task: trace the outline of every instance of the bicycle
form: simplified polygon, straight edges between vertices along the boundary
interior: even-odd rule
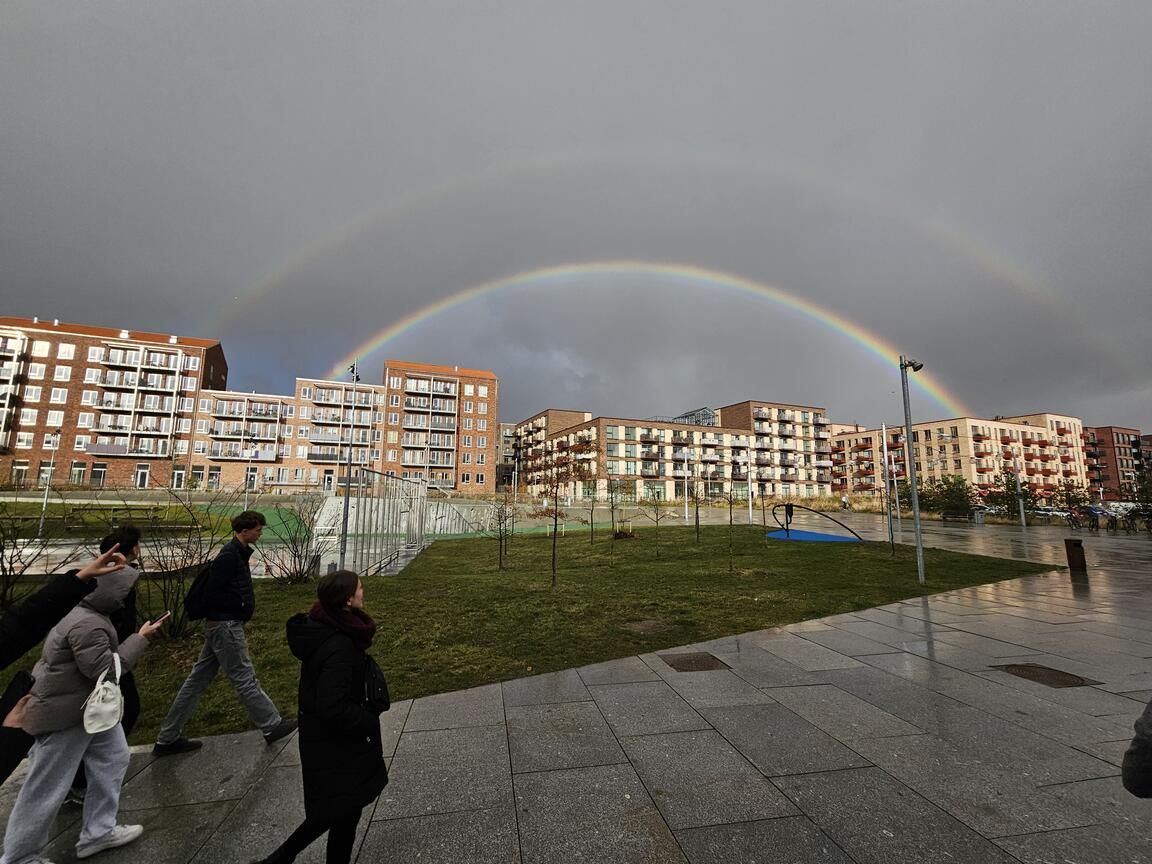
[[[1114,533],[1118,532],[1118,520],[1115,514],[1110,514],[1107,518],[1106,531],[1110,533]]]
[[[1068,513],[1065,518],[1069,528],[1073,530],[1080,530],[1082,527],[1082,522],[1078,515],[1074,513]]]
[[[1126,534],[1133,534],[1139,532],[1139,527],[1135,516],[1128,514],[1123,518],[1123,527]]]
[[[1088,531],[1097,532],[1100,530],[1099,518],[1097,514],[1091,513],[1088,518],[1087,525]]]

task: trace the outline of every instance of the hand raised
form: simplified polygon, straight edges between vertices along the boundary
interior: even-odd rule
[[[78,579],[85,580],[93,577],[115,572],[127,565],[126,558],[118,552],[119,544],[115,544],[112,548],[84,566],[76,574]]]
[[[163,625],[171,615],[171,611],[167,611],[155,621],[147,622],[138,631],[141,636],[147,639],[151,638],[155,634],[160,631]]]

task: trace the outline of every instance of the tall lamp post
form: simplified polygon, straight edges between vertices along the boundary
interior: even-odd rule
[[[48,474],[46,478],[44,496],[42,504],[42,510],[40,516],[37,537],[42,536],[45,520],[52,478],[54,474],[56,454],[57,453],[61,432],[59,429],[52,433],[52,454],[50,462]]]
[[[355,427],[356,393],[355,385],[360,379],[358,372],[358,360],[352,363],[348,368],[353,385],[352,392],[351,414],[349,426],[349,436],[342,520],[339,555],[339,569],[345,569],[348,529],[350,510],[350,500],[352,465],[352,446]]]
[[[908,371],[917,372],[923,369],[923,364],[913,359],[907,359],[901,354],[899,358],[905,419],[905,454],[910,490],[911,503],[914,521],[918,578],[920,585],[925,583],[925,573],[922,532],[918,496],[918,488],[916,466],[912,444],[913,438],[908,379]]]

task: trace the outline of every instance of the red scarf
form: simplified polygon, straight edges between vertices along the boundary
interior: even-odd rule
[[[364,610],[347,607],[337,610],[331,610],[316,600],[307,615],[311,619],[329,625],[349,635],[358,648],[365,651],[370,646],[377,627],[376,623]]]

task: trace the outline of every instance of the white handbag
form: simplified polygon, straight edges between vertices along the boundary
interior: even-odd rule
[[[108,669],[104,670],[97,680],[96,685],[84,704],[83,723],[86,732],[93,734],[109,730],[121,722],[123,711],[123,700],[119,684],[121,673],[121,660],[118,654],[113,653],[115,680],[107,680]]]

